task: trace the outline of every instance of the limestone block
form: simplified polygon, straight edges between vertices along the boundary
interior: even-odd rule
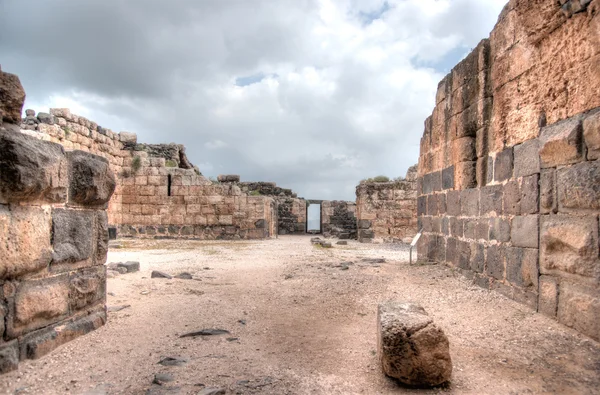
[[[378,305],[378,351],[383,370],[386,375],[396,378],[405,384],[419,386],[433,386],[441,384],[449,380],[452,372],[452,364],[449,349],[449,342],[443,331],[434,323],[432,319],[421,306],[414,304],[389,301]]]
[[[455,174],[454,178],[455,182],[455,189],[460,190],[471,188],[473,188],[477,185],[476,172],[476,161],[470,161],[466,162],[462,162],[454,164],[455,170]]]
[[[19,351],[18,342],[16,339],[5,343],[0,343],[0,375],[14,370],[17,370],[19,361]]]
[[[456,163],[468,161],[473,161],[476,159],[475,144],[475,138],[471,137],[462,137],[452,141],[452,149],[453,157],[452,159],[453,163]]]
[[[40,200],[51,202],[64,202],[66,196],[67,182],[67,164],[63,147],[57,144],[43,141],[17,132],[0,129],[0,184],[0,201],[11,202],[24,202]]]
[[[546,275],[539,276],[539,288],[538,311],[541,313],[550,317],[556,317],[557,312],[558,300],[558,282],[555,277]]]
[[[69,283],[69,305],[71,313],[84,308],[97,302],[105,300],[106,290],[106,267],[103,265],[96,267],[77,271],[70,274]]]
[[[582,136],[582,125],[580,116],[576,116],[553,124],[542,128],[540,136],[540,150],[539,152],[542,168],[554,167],[558,165],[565,165],[579,162],[583,159]]]
[[[514,156],[512,148],[508,148],[496,154],[494,165],[494,181],[503,181],[512,178],[513,172],[513,164]]]
[[[597,341],[600,341],[600,295],[597,289],[595,290],[582,286],[565,282],[561,282],[558,303],[558,308],[557,315],[559,322],[573,328]]]
[[[583,121],[583,133],[585,144],[587,148],[587,159],[590,160],[600,159],[600,110],[597,110],[586,117]]]
[[[562,215],[544,216],[541,221],[540,244],[540,269],[543,274],[569,274],[600,279],[600,259],[598,255],[598,216],[577,217]]]
[[[52,223],[53,245],[52,264],[65,263],[73,263],[87,260],[92,257],[92,252],[94,228],[94,213],[89,211],[58,209],[52,209]]]
[[[526,216],[516,216],[512,219],[511,228],[511,242],[513,246],[520,247],[538,248],[539,226],[538,222],[539,220],[539,215],[530,215]]]
[[[47,267],[50,262],[52,253],[50,244],[51,232],[51,218],[49,210],[38,207],[14,206],[0,205],[0,233],[2,241],[0,245],[0,279],[15,278],[24,274],[34,272]]]
[[[25,97],[25,92],[17,75],[4,72],[0,68],[0,123],[5,122],[15,124],[21,124],[21,115]]]
[[[562,168],[557,170],[557,188],[559,211],[567,211],[575,209],[600,210],[600,161],[578,163],[580,164]]]
[[[88,206],[102,206],[107,204],[111,197],[116,187],[116,181],[114,175],[110,169],[108,160],[99,156],[80,151],[72,151],[67,154],[69,165],[69,204],[83,205]]]
[[[68,279],[67,275],[62,275],[40,280],[27,281],[20,284],[17,288],[14,300],[14,305],[12,308],[7,321],[7,332],[10,337],[16,337],[22,334],[58,321],[65,318],[69,313],[69,294]]]
[[[20,359],[37,359],[47,354],[61,345],[101,327],[106,321],[106,313],[103,309],[92,314],[71,320],[68,320],[48,328],[29,333],[22,338],[20,348]]]
[[[514,177],[520,177],[527,176],[539,173],[541,168],[539,154],[539,139],[532,139],[514,147]]]
[[[137,134],[123,131],[119,133],[119,141],[123,143],[136,144],[137,142]]]

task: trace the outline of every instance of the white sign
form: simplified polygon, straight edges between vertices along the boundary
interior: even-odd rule
[[[412,246],[410,247],[414,247],[418,241],[421,236],[421,232],[417,233],[416,235],[413,239],[410,245]]]

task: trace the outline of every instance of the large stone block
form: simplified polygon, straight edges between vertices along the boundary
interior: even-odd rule
[[[69,296],[68,277],[66,274],[41,280],[33,280],[24,282],[18,285],[14,298],[13,304],[9,304],[9,314],[6,331],[10,338],[16,337],[35,329],[40,328],[59,321],[67,317],[69,313]]]
[[[49,210],[38,207],[31,207],[11,205],[12,206],[0,205],[0,279],[16,278],[27,273],[31,273],[46,268],[50,262],[52,252],[50,244],[51,232],[51,218]]]
[[[468,161],[472,161],[476,160],[475,142],[475,138],[471,137],[462,137],[452,141],[452,147],[453,157],[452,159],[453,163],[456,163]]]
[[[536,249],[513,247],[505,247],[506,263],[506,277],[509,282],[520,287],[527,288],[533,288],[537,293],[538,285],[539,270],[538,267],[538,250]]]
[[[508,182],[504,185],[503,192],[503,210],[504,214],[509,215],[521,215],[521,192],[519,182],[518,180],[513,180]]]
[[[545,169],[541,171],[540,178],[539,186],[540,202],[540,213],[546,214],[549,213],[556,213],[558,209],[558,201],[556,187],[556,169]]]
[[[586,117],[583,121],[583,133],[585,144],[587,148],[587,159],[590,160],[600,159],[600,109],[599,109],[586,116]]]
[[[535,214],[539,212],[539,187],[538,174],[534,174],[534,175],[523,177],[521,181],[520,188],[520,210],[521,214]]]
[[[559,211],[574,209],[600,210],[600,161],[594,161],[592,162],[584,162],[557,170],[557,190],[559,206]]]
[[[460,199],[461,193],[460,191],[448,191],[446,198],[447,214],[453,216],[459,216],[461,213]]]
[[[49,202],[64,202],[66,198],[67,183],[68,178],[67,171],[67,163],[63,147],[60,145],[44,141],[16,132],[0,130],[0,202],[26,202],[42,200]]]
[[[479,189],[467,189],[462,191],[460,197],[461,208],[461,212],[463,216],[479,216]]]
[[[462,190],[477,187],[476,170],[476,161],[468,161],[454,164],[455,172],[455,189]]]
[[[65,263],[73,263],[85,261],[92,257],[94,229],[94,212],[90,211],[80,210],[54,209],[52,212],[52,224],[53,244],[54,252],[52,256],[52,264]]]
[[[495,159],[494,168],[494,180],[499,181],[503,181],[512,178],[513,172],[513,148],[507,148],[497,154]]]
[[[514,177],[522,177],[532,175],[540,172],[541,164],[540,166],[539,151],[539,139],[532,139],[514,147]]]
[[[540,269],[543,274],[561,274],[566,273],[600,280],[600,263],[598,241],[598,216],[577,217],[562,215],[555,216],[543,216],[541,222],[540,247]]]
[[[448,339],[442,330],[434,324],[433,320],[421,306],[410,303],[402,303],[390,301],[378,305],[378,353],[385,374],[395,378],[406,384],[416,386],[435,386],[450,380],[452,368]]]
[[[597,289],[596,290],[562,281],[560,285],[560,289],[557,315],[559,322],[573,328],[597,341],[600,341],[600,295]]]
[[[4,120],[4,122],[16,124],[20,124],[22,110],[25,98],[25,92],[17,75],[4,72],[0,68],[0,125]]]
[[[491,185],[480,188],[480,211],[481,215],[489,214],[494,213],[497,215],[501,215],[503,212],[502,206],[503,198],[503,185]]]
[[[486,255],[486,274],[496,279],[501,280],[504,278],[505,269],[504,256],[504,247],[496,245],[492,245],[487,248]]]
[[[512,219],[511,228],[511,242],[513,246],[520,247],[538,248],[539,226],[538,222],[539,220],[539,215],[530,215],[526,216],[516,216]]]
[[[482,244],[475,242],[471,242],[470,247],[471,254],[470,261],[470,267],[472,271],[479,273],[483,273],[485,266],[485,248]]]
[[[14,370],[17,370],[19,361],[19,351],[18,342],[16,339],[6,343],[0,343],[0,375]]]
[[[97,303],[105,301],[106,291],[106,267],[104,265],[96,267],[77,271],[70,274],[69,281],[69,304],[71,313]]]
[[[81,151],[72,151],[67,154],[69,163],[69,203],[72,204],[90,206],[98,206],[105,205],[110,199],[115,189],[116,185],[114,174],[110,169],[108,160],[102,157]]]
[[[490,240],[496,240],[500,242],[510,242],[510,221],[506,219],[499,217],[490,218],[490,231],[489,236]]]
[[[109,239],[108,214],[104,211],[98,211],[95,216],[96,233],[94,235],[96,243],[95,254],[95,259],[94,264],[101,265],[105,263],[107,258]]]
[[[555,167],[555,166],[576,163],[583,159],[582,128],[581,116],[576,116],[542,128],[540,136],[540,149],[539,154],[542,168]]]
[[[557,313],[558,299],[558,282],[556,278],[552,276],[543,275],[539,277],[539,290],[538,311],[543,314],[555,318]]]
[[[22,337],[20,348],[20,359],[37,359],[47,354],[61,345],[73,340],[78,337],[86,334],[104,325],[106,321],[106,313],[103,309],[92,314],[62,322],[54,326],[30,333]]]
[[[442,170],[442,188],[443,190],[452,189],[454,188],[454,166],[450,166]]]

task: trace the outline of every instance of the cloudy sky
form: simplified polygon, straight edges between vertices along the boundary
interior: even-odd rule
[[[138,141],[153,143],[185,143],[189,158],[205,175],[240,174],[244,181],[276,181],[280,186],[292,188],[305,198],[354,200],[354,188],[360,179],[378,175],[403,176],[409,166],[416,163],[424,119],[432,112],[437,82],[483,38],[489,34],[506,0],[61,0],[0,0],[0,63],[4,71],[18,73],[27,93],[26,107],[45,112],[49,107],[65,107],[117,132],[124,130],[138,133]]]

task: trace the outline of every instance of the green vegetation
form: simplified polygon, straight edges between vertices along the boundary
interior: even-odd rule
[[[135,156],[132,160],[131,169],[134,174],[138,172],[141,167],[141,159],[139,156]]]
[[[177,162],[173,160],[167,159],[165,163],[165,167],[175,168],[179,166],[178,165]]]
[[[365,183],[382,182],[388,182],[390,181],[389,177],[381,175],[379,175],[375,177],[362,180],[361,179],[361,183]]]
[[[261,196],[261,195],[260,191],[256,190],[253,190],[249,192],[249,195],[252,196]]]

